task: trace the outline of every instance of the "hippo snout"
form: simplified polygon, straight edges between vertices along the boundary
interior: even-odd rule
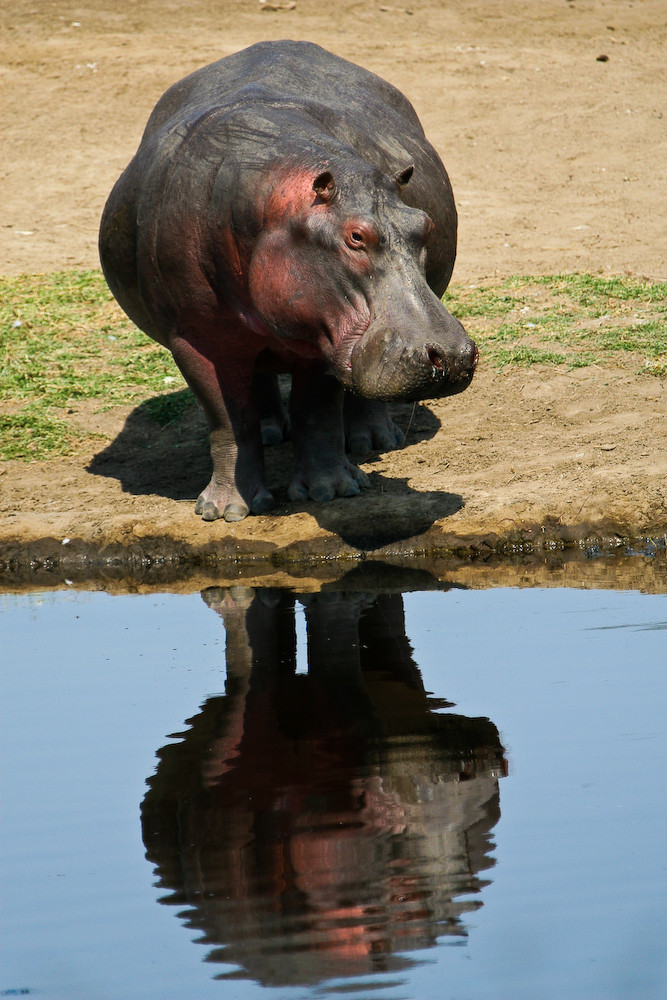
[[[351,359],[352,389],[367,398],[389,401],[409,401],[442,397],[459,393],[466,389],[473,377],[478,358],[477,347],[458,323],[460,334],[448,342],[434,340],[415,344],[412,338],[405,338],[388,329],[376,330],[362,339],[353,350]]]

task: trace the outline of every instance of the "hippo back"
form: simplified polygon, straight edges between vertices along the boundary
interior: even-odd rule
[[[160,245],[179,246],[201,227],[204,216],[220,219],[222,212],[246,219],[245,193],[281,156],[287,163],[303,156],[351,155],[365,161],[391,177],[413,164],[415,173],[400,195],[407,204],[425,210],[436,226],[427,248],[426,280],[438,296],[449,283],[456,252],[456,212],[448,177],[438,154],[428,142],[413,107],[397,89],[374,74],[309,42],[280,41],[258,43],[190,74],[170,88],[158,102],[148,121],[138,151],[109,196],[100,231],[100,254],[104,273],[114,295],[137,325],[164,344],[154,309],[169,311],[169,274],[161,274],[159,297],[151,290],[147,272],[156,271]],[[185,203],[190,214],[200,212],[186,233],[183,221],[173,222]],[[190,264],[207,253],[201,246],[191,248]],[[167,239],[157,231],[173,223]],[[173,267],[182,267],[182,256],[177,252]],[[165,191],[171,200],[168,212]],[[206,268],[198,259],[195,266]]]
[[[294,112],[288,121],[294,138],[300,130],[311,131],[314,125],[390,176],[414,163],[415,173],[401,194],[406,203],[426,211],[436,224],[436,237],[430,246],[426,277],[436,294],[442,295],[450,279],[456,254],[457,217],[449,179],[439,156],[426,138],[418,116],[408,99],[395,87],[377,75],[326,50],[311,42],[282,40],[258,43],[198,70],[172,86],[158,102],[147,123],[142,143],[159,131],[178,127],[186,117],[191,119],[216,107],[251,114],[252,105]],[[283,140],[288,146],[291,136],[283,133]]]

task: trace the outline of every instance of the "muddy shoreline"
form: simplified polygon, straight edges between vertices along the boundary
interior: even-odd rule
[[[210,586],[272,586],[315,590],[336,584],[353,589],[402,589],[429,589],[445,586],[573,586],[606,586],[661,592],[667,590],[667,533],[629,534],[614,526],[579,525],[575,528],[541,524],[499,536],[455,537],[434,529],[423,536],[365,550],[347,546],[334,536],[322,538],[319,545],[293,545],[283,549],[265,544],[239,551],[232,539],[219,538],[198,546],[163,535],[98,546],[77,538],[42,538],[23,543],[4,540],[0,546],[0,591],[69,587],[116,591],[161,590],[190,592]]]

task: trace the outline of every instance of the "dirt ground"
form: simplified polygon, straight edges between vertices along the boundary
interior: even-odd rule
[[[313,40],[391,80],[411,99],[450,173],[459,211],[459,249],[454,284],[521,273],[588,272],[667,280],[667,239],[664,212],[667,166],[666,72],[667,12],[663,0],[414,0],[406,7],[378,2],[296,0],[296,4],[254,0],[123,0],[4,0],[0,13],[0,269],[8,274],[97,266],[97,226],[106,195],[135,150],[150,109],[167,86],[191,70],[261,39],[289,37]],[[363,462],[373,484],[360,498],[297,506],[285,503],[289,444],[269,455],[269,478],[280,503],[274,515],[205,525],[193,514],[193,501],[207,479],[207,461],[196,426],[186,468],[168,433],[142,424],[141,409],[77,414],[73,418],[106,434],[109,444],[76,459],[0,465],[0,567],[8,579],[35,567],[76,576],[102,566],[228,565],[230,578],[260,567],[289,567],[363,556],[393,560],[534,552],[545,557],[573,542],[610,549],[624,540],[645,546],[666,536],[667,396],[664,382],[623,369],[494,371],[482,362],[472,386],[464,395],[417,408],[405,449]],[[395,415],[405,428],[411,420],[409,406]]]

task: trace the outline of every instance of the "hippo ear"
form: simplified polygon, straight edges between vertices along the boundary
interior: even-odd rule
[[[336,186],[333,176],[330,171],[324,171],[316,177],[313,183],[313,189],[323,202],[330,202],[333,198],[336,192]]]
[[[411,178],[413,174],[414,170],[414,165],[412,164],[405,168],[393,176],[398,185],[401,187],[407,184]]]

